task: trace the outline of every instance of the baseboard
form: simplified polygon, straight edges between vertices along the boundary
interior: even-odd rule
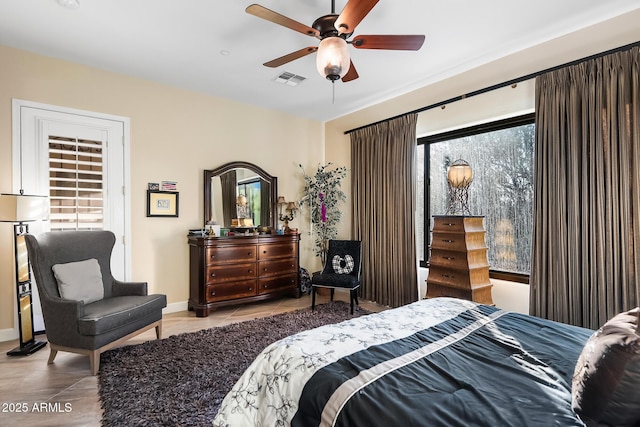
[[[167,314],[176,312],[187,311],[188,309],[188,303],[187,301],[183,301],[181,302],[177,302],[169,304],[163,310],[163,314]]]
[[[19,338],[19,336],[17,330],[13,329],[0,329],[0,342],[2,342],[14,340]]]

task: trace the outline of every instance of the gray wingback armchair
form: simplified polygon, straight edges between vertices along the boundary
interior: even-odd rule
[[[101,353],[151,328],[155,328],[157,338],[161,339],[162,310],[166,305],[166,295],[147,295],[147,282],[121,282],[112,276],[110,265],[112,249],[115,243],[115,235],[109,231],[60,231],[26,236],[26,244],[39,294],[44,317],[46,333],[51,349],[48,364],[52,364],[58,350],[89,355],[92,374],[96,375],[99,369]]]

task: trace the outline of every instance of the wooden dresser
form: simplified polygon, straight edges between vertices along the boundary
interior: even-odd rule
[[[427,280],[427,298],[446,296],[461,298],[484,304],[493,305],[491,290],[492,285],[489,278],[489,265],[487,259],[487,247],[485,243],[485,233],[482,216],[434,216],[434,226],[432,232],[431,250],[429,262],[429,272]]]
[[[300,298],[299,281],[299,234],[286,234],[279,235],[212,237],[213,238],[189,236],[188,241],[190,252],[190,296],[188,304],[189,310],[195,310],[197,317],[206,317],[215,307],[273,298],[289,294]]]

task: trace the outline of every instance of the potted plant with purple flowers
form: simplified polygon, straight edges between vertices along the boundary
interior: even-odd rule
[[[337,227],[342,217],[342,213],[338,203],[346,201],[346,194],[340,189],[342,181],[347,175],[347,167],[333,167],[332,162],[325,165],[319,165],[314,175],[307,175],[301,165],[299,165],[302,170],[305,184],[303,192],[303,197],[299,204],[300,206],[309,205],[312,227],[311,231],[315,233],[314,253],[321,258],[322,265],[325,265],[328,241],[337,237]]]

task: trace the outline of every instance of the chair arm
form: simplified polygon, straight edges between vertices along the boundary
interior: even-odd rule
[[[147,282],[124,282],[114,279],[112,287],[112,292],[113,296],[146,296],[148,293],[147,286]]]
[[[64,331],[77,330],[77,325],[78,319],[84,316],[84,306],[83,301],[67,300],[57,297],[49,298],[46,309],[46,331],[67,333]]]

